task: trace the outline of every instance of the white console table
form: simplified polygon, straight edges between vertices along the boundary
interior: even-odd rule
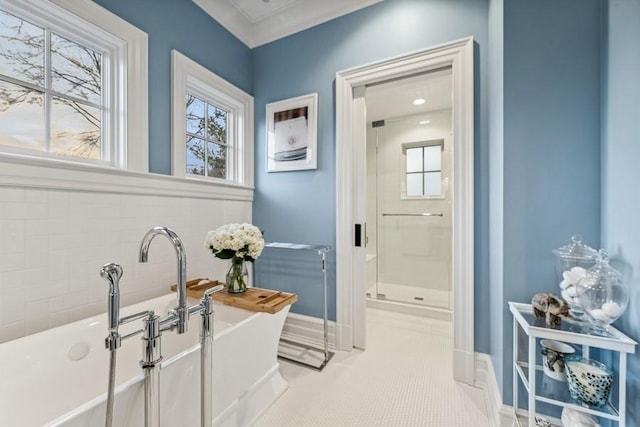
[[[528,427],[536,427],[536,402],[542,402],[560,407],[566,407],[592,415],[616,421],[620,427],[625,427],[627,354],[633,354],[637,343],[611,326],[605,336],[596,335],[590,332],[586,323],[563,317],[560,327],[547,327],[544,318],[535,318],[531,305],[509,302],[509,307],[513,317],[513,397],[514,419],[518,426],[522,425],[517,415],[518,409],[518,392],[519,380],[522,381],[528,395]],[[619,354],[619,370],[617,374],[618,388],[617,406],[610,401],[607,405],[599,408],[587,405],[571,398],[567,387],[555,387],[552,393],[537,386],[545,380],[542,368],[536,364],[537,344],[538,339],[552,339],[582,346],[582,357],[589,358],[590,347],[611,350]],[[528,336],[528,354],[525,360],[520,360],[518,352],[519,344],[519,327]]]
[[[329,352],[328,335],[328,317],[327,294],[327,273],[326,254],[333,249],[329,246],[307,244],[285,243],[277,242],[265,243],[265,248],[272,248],[290,250],[299,250],[316,252],[321,258],[321,268],[323,275],[323,305],[324,309],[323,324],[324,342],[323,351],[323,358],[318,364],[307,361],[302,357],[295,357],[281,351],[278,355],[279,357],[320,370],[324,368],[334,354]],[[302,348],[306,351],[322,351],[311,346],[287,340],[281,339],[285,344]]]

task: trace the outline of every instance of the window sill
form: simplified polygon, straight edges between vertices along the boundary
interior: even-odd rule
[[[18,187],[125,194],[166,196],[192,198],[246,201],[253,201],[253,187],[230,183],[205,181],[196,179],[178,178],[165,175],[127,171],[111,167],[81,164],[63,160],[43,159],[27,156],[2,153],[0,157],[0,186]]]

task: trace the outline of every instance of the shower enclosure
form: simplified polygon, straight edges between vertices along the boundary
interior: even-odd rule
[[[450,181],[451,171],[451,108],[442,109],[370,121],[367,125],[367,225],[366,232],[368,297],[450,310],[452,306],[451,268],[452,234]],[[388,88],[367,88],[367,110],[375,111],[375,107],[369,108],[375,101],[377,92],[381,90],[380,97]],[[414,83],[423,89],[430,76],[421,76]]]

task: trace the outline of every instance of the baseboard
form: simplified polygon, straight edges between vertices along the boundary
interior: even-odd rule
[[[323,319],[313,317],[294,313],[289,313],[285,321],[281,337],[291,341],[320,348],[324,348],[324,323]],[[332,321],[328,321],[328,340],[330,349],[336,349],[336,323]]]
[[[490,356],[482,353],[475,353],[475,385],[483,389],[483,395],[486,409],[489,420],[491,426],[496,427],[510,427],[513,419],[512,412],[503,404],[501,392],[498,385],[495,373]],[[504,415],[508,415],[509,420],[505,424],[506,418]]]
[[[452,310],[435,307],[424,306],[387,300],[381,300],[373,298],[367,298],[366,302],[366,306],[370,308],[378,309],[400,313],[446,321],[452,321]]]
[[[514,411],[513,407],[503,403],[501,391],[498,385],[495,373],[490,356],[482,353],[475,353],[475,385],[483,389],[483,393],[484,401],[489,420],[490,426],[495,427],[512,427],[517,425],[514,421]],[[525,426],[528,413],[524,410],[519,409],[517,413],[520,420],[520,425]],[[542,416],[553,424],[551,425],[562,425],[561,420],[544,415]]]
[[[453,371],[455,380],[461,382],[471,385],[475,385],[475,357],[474,353],[471,353],[454,348],[453,351]]]

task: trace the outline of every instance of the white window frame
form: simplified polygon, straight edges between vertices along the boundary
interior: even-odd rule
[[[69,163],[94,167],[110,167],[140,172],[148,172],[148,43],[146,34],[121,18],[89,0],[0,0],[0,7],[9,12],[27,20],[39,20],[44,19],[54,27],[54,33],[64,37],[69,37],[91,48],[104,41],[114,46],[108,51],[113,60],[111,65],[105,72],[116,84],[110,84],[110,91],[104,94],[108,99],[109,108],[115,109],[118,113],[113,116],[103,134],[107,137],[102,143],[112,144],[111,157],[107,162],[98,162],[77,157],[61,158],[38,152],[26,154],[13,152],[9,149],[0,151],[0,159],[12,162],[24,160],[36,165],[66,167]],[[97,31],[95,27],[101,28],[105,32]]]
[[[402,145],[402,164],[401,171],[402,169],[401,180],[401,200],[418,200],[429,199],[438,200],[445,199],[446,197],[445,179],[443,175],[444,156],[443,155],[445,142],[444,138],[416,142],[404,143]],[[407,196],[407,186],[406,181],[408,172],[407,171],[407,157],[406,153],[407,149],[429,147],[431,146],[439,146],[441,150],[441,167],[440,171],[441,175],[441,194],[436,195]],[[426,171],[422,171],[423,175]]]
[[[234,185],[253,187],[253,166],[254,162],[253,153],[254,138],[253,127],[253,110],[254,102],[253,97],[238,88],[196,62],[177,51],[172,50],[172,174],[177,177],[208,181],[215,184]],[[234,119],[228,122],[228,138],[229,144],[232,148],[232,153],[228,153],[230,160],[231,175],[226,179],[186,174],[186,99],[189,92],[201,99],[229,110]]]

